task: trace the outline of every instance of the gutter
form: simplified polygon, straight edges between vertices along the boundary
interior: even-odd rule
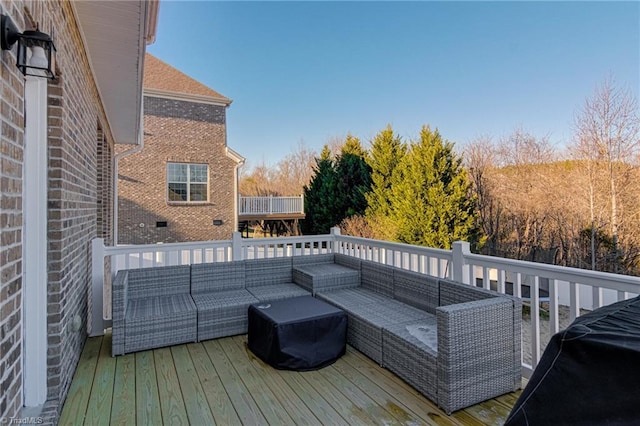
[[[234,167],[234,186],[233,191],[235,200],[234,204],[233,213],[233,232],[237,232],[239,223],[239,199],[240,201],[238,190],[239,192],[239,170],[245,163],[246,159],[239,154],[235,151],[227,146],[226,149],[226,154],[229,158],[233,159],[236,163]]]
[[[118,245],[118,221],[119,199],[118,192],[119,170],[119,160],[123,157],[139,153],[144,149],[144,136],[143,125],[139,126],[140,130],[138,137],[138,144],[132,148],[116,154],[113,159],[113,211],[112,215],[113,219],[113,245],[114,247]],[[141,117],[143,117],[143,107],[144,101],[141,104]]]

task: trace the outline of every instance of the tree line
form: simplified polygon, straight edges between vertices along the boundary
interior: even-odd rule
[[[548,137],[534,136],[521,128],[502,138],[478,137],[457,153],[453,142],[446,140],[437,130],[425,125],[415,140],[404,141],[389,126],[377,133],[366,149],[354,135],[327,143],[319,155],[305,149],[303,145],[273,168],[256,168],[241,180],[243,195],[293,195],[304,191],[306,219],[302,223],[303,232],[309,234],[328,233],[330,226],[339,225],[345,234],[448,249],[455,240],[470,241],[474,251],[485,254],[604,271],[640,275],[640,122],[637,102],[631,91],[615,86],[610,78],[599,86],[575,114],[573,139],[561,151],[550,145]],[[263,194],[246,193],[250,185]],[[301,170],[294,175],[286,171],[294,166]]]

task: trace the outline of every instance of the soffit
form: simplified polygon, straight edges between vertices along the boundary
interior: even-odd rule
[[[154,41],[158,7],[158,1],[72,1],[90,64],[111,131],[116,143],[135,144],[140,142],[142,107],[142,80],[144,63],[145,45]]]

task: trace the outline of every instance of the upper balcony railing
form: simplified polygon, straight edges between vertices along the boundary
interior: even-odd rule
[[[567,320],[572,320],[579,316],[581,309],[592,309],[640,294],[640,277],[636,277],[474,254],[470,252],[468,242],[455,242],[452,251],[340,235],[339,230],[335,227],[330,235],[255,239],[243,239],[238,232],[233,233],[231,240],[200,242],[107,247],[102,239],[93,240],[92,295],[92,308],[91,335],[101,335],[110,324],[110,282],[118,270],[157,266],[179,265],[247,259],[284,257],[328,253],[340,253],[442,278],[448,278],[468,284],[472,283],[521,298],[531,306],[539,306],[541,282],[548,288],[548,321],[541,321],[540,309],[530,309],[528,321],[523,322],[523,339],[530,343],[523,345],[522,362],[523,375],[528,378],[540,359],[541,349],[551,335],[559,331],[561,312],[569,312]]]
[[[292,214],[304,214],[304,197],[302,196],[282,197],[251,197],[239,196],[239,216],[273,215]]]

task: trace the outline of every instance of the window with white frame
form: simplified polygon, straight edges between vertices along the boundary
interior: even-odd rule
[[[204,202],[208,201],[208,164],[171,163],[167,163],[168,202]]]

